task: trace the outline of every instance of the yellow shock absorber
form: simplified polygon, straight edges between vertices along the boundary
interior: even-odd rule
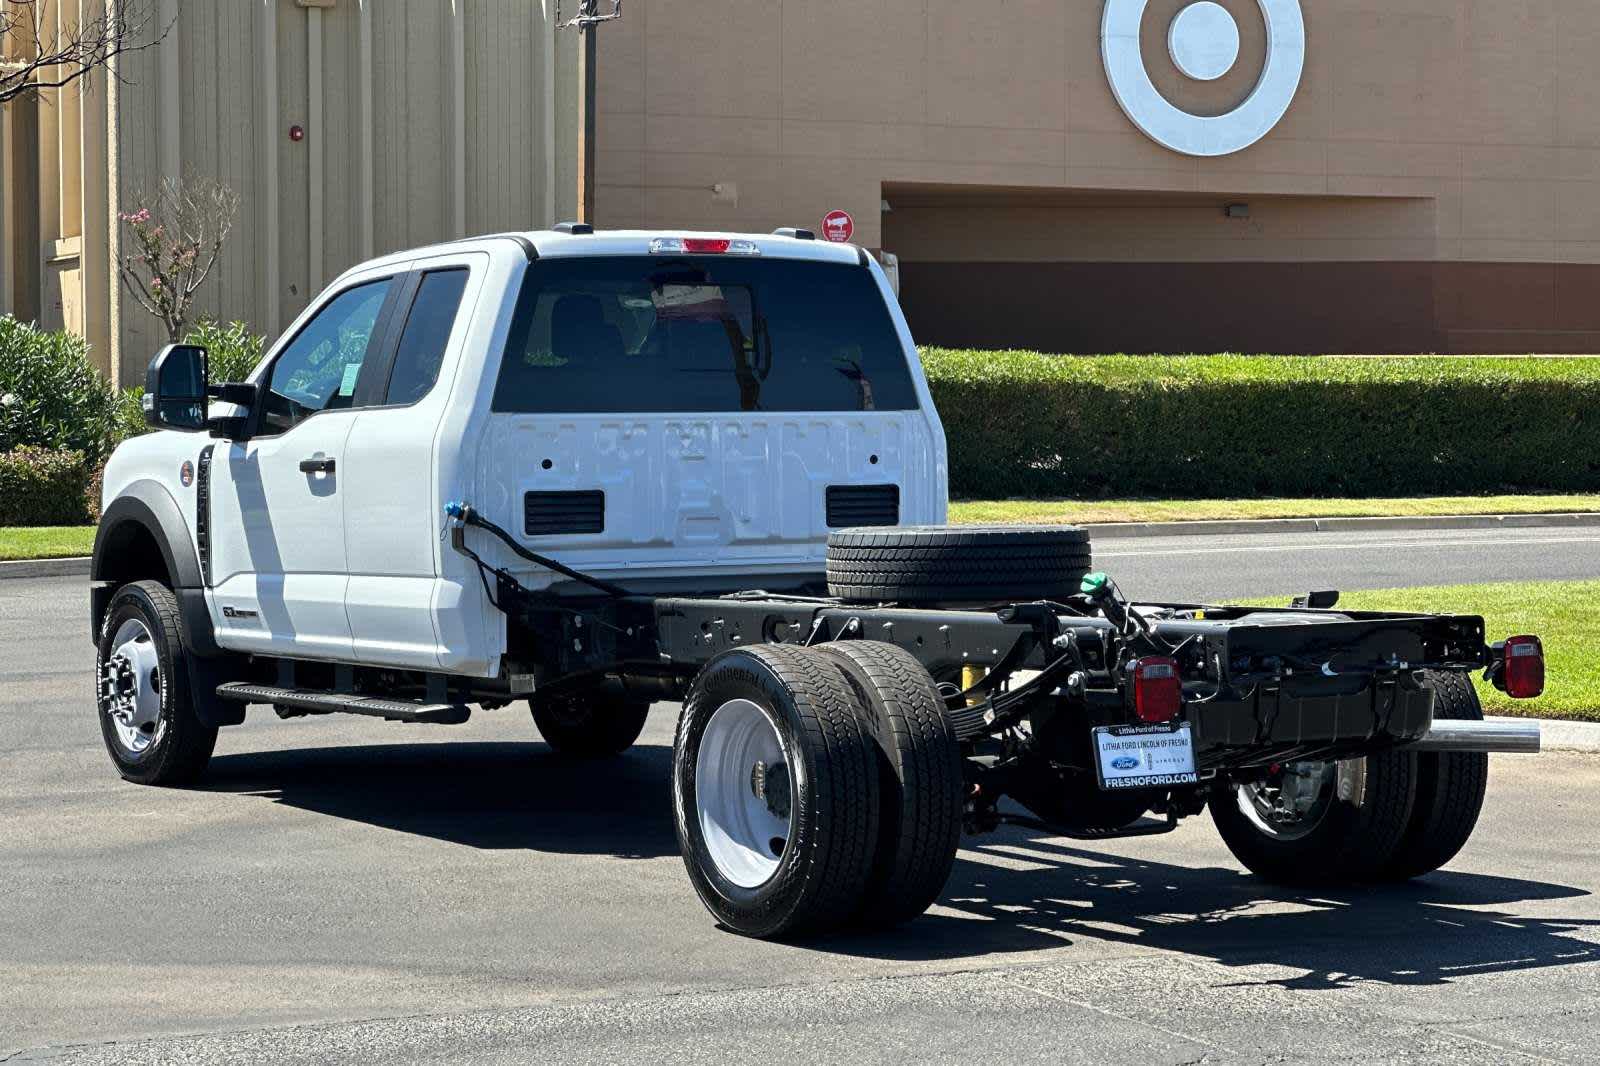
[[[980,683],[988,675],[988,667],[971,663],[962,665],[961,688],[965,691]],[[983,697],[975,695],[967,698],[967,706],[975,706],[982,702]]]

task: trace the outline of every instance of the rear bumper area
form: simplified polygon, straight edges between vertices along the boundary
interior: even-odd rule
[[[1423,686],[1416,672],[1402,671],[1365,679],[1334,678],[1259,684],[1242,694],[1224,693],[1203,703],[1190,703],[1187,708],[1194,735],[1198,770],[1244,767],[1305,758],[1332,758],[1361,754],[1423,738],[1432,723],[1434,692]]]

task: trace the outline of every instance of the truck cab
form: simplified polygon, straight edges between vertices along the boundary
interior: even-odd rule
[[[589,573],[628,575],[631,588],[821,589],[827,533],[841,526],[941,523],[946,513],[945,440],[906,324],[879,264],[855,247],[785,235],[593,233],[543,232],[459,242],[380,258],[347,271],[305,309],[248,379],[258,399],[230,438],[166,432],[129,441],[108,464],[104,492],[108,509],[136,486],[176,506],[203,572],[204,604],[218,647],[229,651],[494,676],[506,639],[475,567],[438,536],[443,503],[463,498],[524,540]],[[534,586],[553,580],[501,549],[497,558]]]

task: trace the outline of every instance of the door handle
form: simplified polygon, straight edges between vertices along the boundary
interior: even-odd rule
[[[303,473],[323,473],[332,474],[335,470],[335,460],[331,458],[314,458],[302,459],[299,463],[299,470]]]

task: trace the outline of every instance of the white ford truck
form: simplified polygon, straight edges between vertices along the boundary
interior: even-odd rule
[[[1335,593],[1316,593],[1282,609],[1127,601],[1107,575],[1091,572],[1089,537],[1078,527],[946,528],[946,443],[910,334],[880,267],[861,250],[790,229],[767,235],[600,232],[569,224],[554,231],[494,235],[384,257],[348,271],[312,302],[245,383],[210,383],[203,350],[170,345],[151,363],[145,407],[155,432],[123,444],[109,462],[91,575],[98,715],[114,766],[129,781],[179,785],[203,774],[218,732],[257,704],[285,717],[339,712],[442,725],[525,700],[545,742],[574,759],[617,755],[635,742],[652,702],[681,701],[670,796],[687,873],[709,909],[732,930],[763,937],[882,925],[915,917],[940,895],[962,837],[1012,822],[1083,839],[1165,832],[1208,806],[1226,844],[1255,873],[1277,880],[1374,883],[1417,876],[1446,863],[1468,839],[1483,800],[1488,750],[1537,751],[1537,729],[1482,721],[1469,670],[1521,698],[1542,690],[1543,648],[1529,635],[1487,644],[1480,618],[1337,611]]]

